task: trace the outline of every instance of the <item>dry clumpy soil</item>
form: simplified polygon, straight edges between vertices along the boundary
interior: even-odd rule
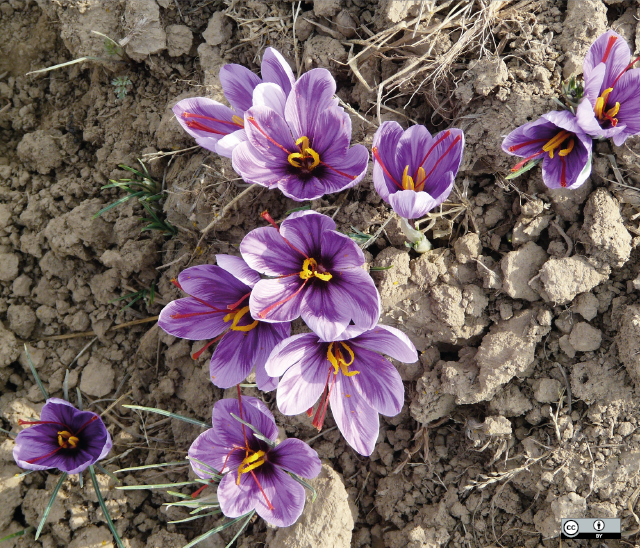
[[[255,519],[236,546],[394,548],[557,546],[560,517],[620,517],[629,536],[606,546],[633,546],[640,471],[640,354],[640,251],[639,137],[616,149],[607,141],[594,143],[593,176],[577,191],[546,190],[536,169],[508,185],[503,180],[512,160],[499,150],[503,135],[551,109],[563,78],[580,74],[583,55],[597,35],[614,27],[634,50],[640,42],[639,7],[631,0],[494,2],[480,18],[481,2],[463,2],[468,10],[461,16],[446,2],[343,0],[302,1],[293,26],[297,3],[206,0],[7,0],[0,3],[0,416],[3,429],[18,432],[18,419],[37,416],[44,401],[28,370],[24,341],[49,394],[60,396],[66,370],[70,389],[79,388],[92,410],[100,412],[119,400],[104,416],[115,442],[105,465],[110,470],[182,459],[199,429],[176,421],[130,411],[121,405],[134,402],[208,420],[213,403],[225,394],[208,382],[208,350],[196,362],[189,356],[203,345],[166,336],[151,321],[112,331],[114,325],[148,319],[179,294],[169,281],[185,266],[215,261],[216,253],[236,254],[243,235],[260,224],[259,213],[267,208],[276,220],[298,204],[258,187],[222,217],[222,209],[245,187],[226,160],[194,146],[172,117],[170,107],[180,98],[203,95],[224,101],[217,73],[224,63],[241,63],[256,71],[265,46],[277,47],[298,73],[321,66],[335,73],[339,98],[351,106],[355,141],[370,146],[377,125],[376,86],[385,80],[381,119],[419,122],[436,132],[452,125],[466,131],[466,151],[452,199],[464,209],[438,220],[429,232],[435,249],[419,257],[405,248],[397,219],[391,219],[367,251],[369,265],[392,268],[372,273],[383,299],[383,323],[404,329],[421,353],[419,363],[398,365],[406,387],[406,405],[400,416],[382,419],[378,445],[370,459],[359,456],[342,439],[330,417],[320,438],[305,416],[290,418],[277,413],[274,394],[261,394],[287,435],[309,440],[324,462],[322,474],[313,482],[320,495],[294,527],[275,531]],[[100,474],[109,509],[126,547],[177,548],[220,522],[215,517],[174,525],[186,512],[161,506],[175,499],[162,491],[119,491]],[[83,548],[114,545],[91,485],[66,482],[37,543],[32,534],[5,542],[5,546]],[[0,451],[0,537],[38,524],[56,478],[40,472],[16,479],[11,439],[3,436]],[[96,211],[122,194],[100,187],[126,174],[119,164],[133,166],[142,157],[166,191],[165,212],[179,232],[173,239],[141,230],[142,209],[132,201],[93,220]],[[370,175],[355,189],[312,202],[312,208],[334,216],[340,231],[374,234],[391,216],[388,208],[374,192]],[[191,474],[185,466],[123,476],[125,485],[184,481]],[[114,298],[149,287],[157,285],[157,300],[147,307],[142,300],[125,310]],[[126,43],[127,62],[115,62],[94,30]],[[105,57],[35,76],[25,73],[83,56]],[[222,548],[236,531],[228,530],[200,545]],[[384,47],[372,47],[355,61],[356,73],[345,63],[381,37],[389,36]],[[118,76],[131,80],[126,97],[119,98],[111,81]],[[216,227],[201,240],[202,230],[218,215]]]

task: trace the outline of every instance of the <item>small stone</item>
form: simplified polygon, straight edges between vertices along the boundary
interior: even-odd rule
[[[573,310],[581,315],[585,320],[589,321],[596,317],[598,310],[598,299],[591,293],[583,293],[576,298],[572,307]]]
[[[600,330],[585,322],[577,322],[574,326],[569,337],[569,342],[574,349],[578,351],[594,351],[601,347],[602,335]]]
[[[544,378],[539,381],[538,386],[534,393],[534,398],[541,403],[553,403],[558,401],[561,391],[562,385],[558,380],[549,378]]]
[[[553,314],[549,309],[543,308],[539,310],[537,316],[537,320],[540,325],[545,326],[551,326],[553,319]]]
[[[113,537],[107,527],[105,526],[98,527],[94,525],[91,525],[85,528],[80,529],[74,533],[73,540],[68,544],[68,548],[114,548]]]
[[[36,315],[30,307],[26,305],[9,305],[7,312],[7,317],[9,321],[9,328],[19,337],[23,339],[28,339],[33,331],[37,321]]]
[[[511,423],[508,419],[502,416],[492,417],[491,416],[486,418],[483,427],[484,433],[489,436],[510,436],[512,432],[512,428]]]
[[[570,342],[570,336],[566,334],[559,338],[559,345],[561,350],[570,358],[574,358],[576,354],[576,350],[573,347]]]
[[[568,304],[579,293],[587,292],[608,278],[606,274],[600,272],[584,258],[576,256],[559,259],[549,259],[540,270],[541,293],[544,299],[559,305]]]
[[[346,10],[342,10],[335,18],[335,22],[338,30],[341,34],[347,38],[353,38],[356,34],[356,30],[359,25],[350,12]]]
[[[629,436],[635,429],[635,427],[632,423],[628,422],[623,422],[618,425],[618,434],[623,437]]]
[[[482,251],[482,246],[479,235],[476,233],[470,232],[459,238],[454,244],[454,247],[456,258],[459,263],[464,264],[471,262],[478,258]]]
[[[12,286],[12,290],[13,296],[25,297],[30,295],[30,288],[32,281],[26,274],[22,274],[15,279]]]
[[[232,37],[233,29],[231,20],[226,16],[224,12],[219,11],[214,13],[209,21],[207,28],[203,33],[202,36],[209,45],[216,46],[227,42]]]
[[[506,65],[502,59],[498,57],[483,57],[471,70],[474,76],[473,83],[476,92],[481,95],[486,96],[490,93],[497,87],[506,83],[509,73]]]
[[[18,277],[19,271],[19,265],[20,259],[17,254],[9,253],[0,253],[0,281],[13,281]]]
[[[186,54],[190,51],[193,41],[193,35],[190,29],[184,25],[169,25],[166,29],[168,54],[172,57],[177,57],[181,55]]]
[[[83,370],[80,385],[80,389],[85,393],[91,396],[102,397],[107,395],[112,391],[114,386],[115,372],[109,362],[103,362],[92,356]]]
[[[11,225],[12,211],[11,207],[7,204],[0,204],[0,229],[4,229]]]
[[[144,61],[150,55],[158,53],[166,48],[166,34],[160,22],[160,18],[159,7],[155,1],[143,0],[126,0],[125,18],[126,22],[133,28],[138,29],[137,33],[132,33],[132,37],[126,46],[126,53],[134,60],[140,62]]]
[[[64,322],[72,331],[76,332],[80,332],[87,331],[91,323],[88,314],[83,310],[81,310],[72,315],[70,315],[64,318]]]
[[[313,4],[314,14],[318,17],[325,17],[329,18],[334,16],[340,11],[341,7],[341,0],[315,0]]]
[[[507,302],[501,302],[499,308],[500,316],[502,320],[506,320],[510,319],[513,315],[513,308],[511,303]]]
[[[548,257],[544,249],[532,242],[529,242],[517,250],[509,253],[502,258],[501,265],[504,279],[503,284],[504,291],[512,298],[523,299],[530,301],[534,301],[540,299],[539,294],[530,287],[529,281],[536,276]]]

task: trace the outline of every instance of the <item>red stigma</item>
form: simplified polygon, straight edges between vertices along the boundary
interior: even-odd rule
[[[560,156],[561,161],[562,165],[561,176],[561,186],[565,189],[567,185],[566,178],[566,162],[564,157]]]
[[[424,181],[426,181],[430,176],[436,168],[438,164],[442,161],[453,148],[462,138],[458,135],[451,144],[448,148],[442,155],[435,163],[431,170],[425,177]],[[443,136],[434,147],[445,137]],[[426,159],[420,164],[420,168]],[[433,146],[432,149],[433,151]]]
[[[196,360],[212,345],[220,340],[227,332],[226,330],[225,332],[220,335],[207,343],[203,348],[196,352],[192,355],[192,359]]]
[[[601,62],[605,63],[607,60],[613,46],[618,37],[615,36],[610,36]]]
[[[279,231],[280,230],[278,225],[270,215],[267,210],[266,210],[261,213],[261,217],[268,222],[275,228]]]
[[[375,158],[378,162],[385,173],[398,187],[400,190],[404,190],[401,184],[397,181],[395,179],[390,173],[382,161],[379,155],[378,148],[374,146],[372,149],[372,152]]]

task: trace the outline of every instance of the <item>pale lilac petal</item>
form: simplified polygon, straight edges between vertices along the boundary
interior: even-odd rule
[[[244,332],[231,330],[225,334],[218,344],[212,356],[210,363],[210,378],[214,385],[220,388],[225,389],[232,387],[244,381],[254,368],[256,355],[257,327],[250,331]]]
[[[590,72],[588,77],[585,77],[585,81],[583,87],[583,99],[585,99],[591,104],[592,108],[595,107],[596,101],[601,94],[602,86],[605,76],[606,66],[604,63],[600,63]]]
[[[381,312],[380,296],[370,275],[361,268],[354,268],[340,272],[331,286],[331,294],[334,305],[350,311],[350,316],[355,325],[362,328],[370,329],[376,326]]]
[[[253,89],[263,81],[251,71],[245,67],[237,64],[226,64],[220,70],[219,77],[224,93],[225,97],[236,111],[241,115],[252,106]]]
[[[387,203],[389,194],[398,190],[402,177],[402,170],[398,171],[395,158],[398,143],[404,132],[401,126],[396,122],[387,121],[382,124],[376,132],[373,142],[373,145],[378,153],[374,155],[373,179],[376,190]],[[380,159],[384,165],[385,171],[379,161]]]
[[[305,492],[304,487],[291,478],[287,473],[274,466],[266,464],[255,470],[262,487],[273,508],[270,510],[261,492],[255,499],[255,509],[259,516],[272,525],[279,527],[287,527],[294,524],[300,516],[303,510],[305,502]]]
[[[590,47],[585,57],[583,65],[583,70],[585,81],[588,81],[591,71],[599,64],[603,62],[606,66],[605,78],[601,88],[605,89],[611,86],[616,78],[628,65],[631,59],[631,52],[624,38],[615,32],[610,30],[599,36],[596,40]],[[615,40],[607,56],[606,52],[610,38],[615,37]]]
[[[312,200],[320,198],[326,193],[332,193],[326,187],[323,180],[320,179],[313,174],[304,174],[303,176],[293,173],[287,176],[279,178],[278,183],[278,187],[285,196],[298,202]]]
[[[297,415],[306,411],[312,407],[320,397],[327,383],[330,373],[333,369],[327,357],[326,351],[327,345],[316,343],[314,347],[308,348],[304,356],[287,369],[279,383],[277,394],[277,402],[279,410],[285,415]]]
[[[343,290],[332,278],[331,283],[317,282],[308,288],[304,296],[304,301],[300,309],[302,319],[312,331],[325,341],[331,341],[343,332],[349,323],[355,311],[351,310],[347,291]]]
[[[576,109],[576,117],[579,125],[584,132],[594,137],[601,137],[604,131],[598,122],[592,105],[587,98],[583,98]]]
[[[274,109],[264,106],[254,106],[247,111],[245,117],[246,124],[245,129],[250,144],[262,155],[274,160],[278,160],[284,166],[289,166],[288,155],[299,151],[286,120]]]
[[[159,327],[171,335],[190,340],[208,340],[216,337],[229,328],[230,323],[225,323],[223,319],[229,312],[224,310],[218,311],[189,297],[175,300],[166,305],[161,311],[158,321]],[[191,315],[181,318],[175,315]]]
[[[399,330],[390,326],[379,324],[376,327],[357,336],[352,339],[353,344],[375,352],[379,352],[399,361],[410,364],[418,361],[418,355],[414,345],[406,334]]]
[[[405,166],[409,165],[409,175],[413,176],[414,172],[420,167],[421,163],[424,158],[430,159],[437,151],[434,150],[429,156],[426,156],[429,151],[435,143],[426,127],[419,125],[413,125],[403,133],[398,142],[395,155],[396,171],[400,173],[400,179],[397,179],[400,183]]]
[[[251,268],[267,276],[277,276],[298,273],[302,270],[304,256],[293,249],[287,244],[283,236],[291,242],[292,235],[287,230],[287,219],[282,224],[280,231],[273,227],[263,227],[252,230],[245,236],[240,245],[240,249],[243,258]]]
[[[281,237],[290,242],[295,248],[299,250],[308,257],[313,257],[317,258],[321,253],[321,245],[323,234],[327,231],[332,231],[336,230],[335,222],[329,217],[313,211],[299,211],[291,214],[285,219],[281,225],[280,230]],[[303,256],[296,271],[300,271],[304,258]]]
[[[277,378],[272,378],[266,373],[265,366],[268,359],[274,347],[284,339],[290,335],[290,323],[286,322],[279,324],[270,324],[262,322],[254,329],[257,333],[255,357],[256,380],[259,390],[266,392],[275,389],[278,384]]]
[[[221,156],[229,158],[232,158],[234,149],[239,145],[247,140],[246,130],[240,129],[223,137],[215,143],[214,151]],[[210,150],[212,149],[202,144],[197,140],[198,144]]]
[[[358,245],[350,237],[335,231],[331,230],[323,232],[322,237],[321,262],[330,270],[342,270],[352,268],[359,268],[364,264],[365,260],[364,254]]]
[[[348,151],[352,133],[352,129],[351,118],[342,109],[333,107],[322,111],[317,121],[316,135],[310,145],[319,155],[322,162],[330,164],[341,162]]]
[[[318,342],[318,338],[312,333],[304,333],[291,336],[278,343],[273,349],[265,365],[267,373],[273,377],[280,377],[291,367],[302,359]]]
[[[239,466],[245,456],[245,452],[241,450],[233,450],[233,447],[220,446],[219,441],[216,437],[213,429],[208,429],[197,437],[188,450],[188,457],[191,459],[196,459],[208,465],[218,472],[226,472]],[[190,464],[196,475],[203,479],[210,479],[213,471],[198,462],[191,460]]]
[[[290,92],[292,87],[295,82],[295,78],[291,68],[285,59],[276,49],[270,47],[265,50],[262,61],[261,70],[263,81],[274,83],[280,86],[287,96]]]
[[[259,273],[249,267],[245,261],[240,257],[224,254],[217,254],[216,259],[217,265],[234,276],[248,286],[253,288],[257,282],[261,280]]]
[[[363,400],[353,382],[353,377],[347,377],[339,374],[330,397],[330,403],[333,416],[338,428],[349,445],[361,455],[368,456],[373,452],[379,433],[379,419],[377,411]]]
[[[212,414],[212,423],[215,436],[221,446],[232,448],[236,445],[244,447],[244,435],[245,431],[250,443],[253,438],[253,433],[248,429],[243,430],[242,424],[231,416],[231,413],[251,424],[255,427],[265,436],[272,440],[277,439],[278,431],[273,415],[262,401],[257,398],[246,396],[242,396],[242,413],[240,413],[237,399],[225,399],[216,401]]]
[[[424,190],[434,197],[442,195],[442,190],[448,186],[448,182],[445,180],[444,175],[449,172],[453,172],[453,178],[457,173],[463,156],[464,148],[464,134],[460,129],[452,128],[434,135],[429,144],[429,148],[420,152],[427,157],[420,166],[425,170],[426,178],[424,186]],[[417,174],[418,166],[412,165],[413,176]]]
[[[311,142],[315,142],[317,122],[322,112],[331,107],[336,88],[336,83],[329,71],[318,67],[307,72],[298,79],[293,86],[291,92],[288,96],[285,111],[285,117],[296,138],[304,136],[308,137]]]
[[[195,138],[211,139],[214,143],[221,138],[239,129],[243,126],[233,119],[236,112],[216,101],[201,97],[180,100],[172,109],[178,121],[185,131]],[[203,141],[205,144],[210,141]]]
[[[263,155],[247,141],[236,145],[232,152],[232,165],[234,170],[247,182],[261,185],[271,189],[278,184],[280,180],[289,176],[287,169],[282,162]]]
[[[543,182],[550,188],[576,188],[585,182],[590,174],[590,169],[586,172],[584,171],[589,161],[589,155],[591,151],[591,139],[584,140],[574,137],[575,142],[573,151],[564,158],[555,153],[553,160],[547,155],[544,160],[542,166]],[[564,173],[565,185],[562,184],[563,162],[564,164]]]
[[[250,291],[250,288],[228,272],[216,265],[200,265],[184,269],[178,276],[178,281],[183,291],[189,295],[196,297],[214,307],[221,303],[222,305],[217,308],[225,308],[227,304],[231,304],[236,302],[244,295]]]
[[[503,141],[501,147],[504,152],[511,155],[526,157],[541,151],[544,144],[558,132],[558,128],[551,122],[542,117],[534,121],[520,126],[507,135]]]
[[[363,399],[378,412],[386,416],[395,416],[401,411],[404,404],[404,387],[400,375],[394,366],[387,360],[378,354],[363,348],[353,348],[355,359],[348,371],[360,371],[357,375],[349,377]]]
[[[253,90],[253,106],[258,106],[267,107],[277,112],[280,116],[284,117],[284,112],[286,101],[286,95],[281,87],[273,83],[261,83]]]
[[[321,472],[321,463],[316,451],[300,439],[290,438],[283,441],[274,449],[269,454],[269,461],[273,464],[283,469],[308,479],[314,478]]]
[[[561,128],[573,133],[580,134],[584,133],[580,127],[575,116],[569,111],[564,110],[562,111],[551,111],[542,115],[542,118]],[[557,133],[557,128],[555,132]]]
[[[350,148],[345,156],[341,160],[336,159],[331,163],[327,163],[318,167],[314,172],[321,181],[325,188],[325,193],[335,193],[355,186],[363,179],[367,172],[369,160],[369,152],[365,146],[357,144]],[[321,156],[321,161],[324,161]]]
[[[608,99],[608,105],[615,105],[616,101],[620,103],[620,110],[616,116],[619,121],[618,127],[622,126],[626,126],[624,132],[630,135],[635,135],[640,133],[640,69],[634,69],[628,71],[620,77]]]
[[[304,295],[301,289],[303,282],[297,275],[287,278],[268,280],[261,280],[252,291],[249,303],[251,314],[262,321],[269,322],[289,322],[299,317]]]
[[[407,219],[416,219],[425,215],[430,211],[439,205],[438,200],[431,196],[426,191],[402,190],[389,195],[389,202],[394,211],[401,217]],[[453,186],[453,174],[450,172],[446,174],[450,183],[448,187],[442,195],[445,198],[439,203],[442,203],[450,193]]]
[[[255,508],[259,496],[262,496],[259,491],[251,474],[242,474],[239,485],[236,484],[237,478],[237,473],[233,472],[228,472],[221,480],[217,490],[217,495],[221,510],[224,515],[229,518],[234,518],[239,517],[249,512]]]

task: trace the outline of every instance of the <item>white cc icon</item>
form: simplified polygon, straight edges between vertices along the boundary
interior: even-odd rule
[[[577,535],[579,531],[579,527],[576,521],[570,520],[564,523],[563,527],[563,531],[565,535],[569,536],[573,536]]]

